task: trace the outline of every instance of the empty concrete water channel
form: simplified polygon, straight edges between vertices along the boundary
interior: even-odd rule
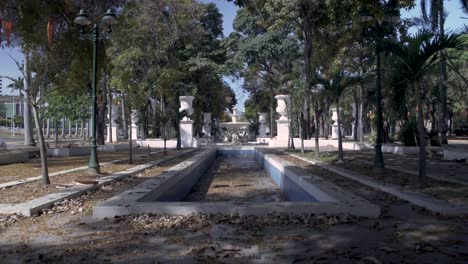
[[[252,203],[275,202],[286,201],[287,199],[281,190],[269,176],[265,170],[253,159],[253,155],[232,154],[229,152],[225,151],[223,152],[217,152],[217,157],[207,172],[201,176],[199,180],[193,187],[189,194],[185,197],[184,201],[199,201],[207,202],[230,201],[238,203]]]
[[[102,218],[133,214],[147,213],[177,215],[185,215],[200,213],[234,214],[245,215],[266,215],[276,213],[285,214],[336,213],[345,213],[359,216],[376,217],[380,214],[380,208],[364,199],[340,188],[316,175],[300,175],[294,169],[295,165],[274,154],[270,154],[262,148],[246,147],[221,147],[205,149],[164,172],[96,206],[93,213],[95,217]]]

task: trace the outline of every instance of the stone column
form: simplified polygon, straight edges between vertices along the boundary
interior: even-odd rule
[[[263,112],[262,112],[260,113],[259,114],[259,124],[260,122],[259,131],[259,137],[261,138],[265,138],[266,136],[267,125],[266,127],[267,120],[267,113]]]
[[[132,110],[131,117],[131,135],[132,133],[131,139],[134,140],[138,139],[138,127],[136,123],[139,121],[138,115],[138,111],[136,110]]]
[[[290,96],[288,95],[278,95],[274,97],[278,100],[278,106],[276,107],[276,111],[282,116],[276,121],[277,123],[277,139],[283,141],[287,141],[289,137],[289,121],[287,115],[288,117],[288,105],[290,102]]]
[[[185,110],[187,112],[187,116],[182,119],[179,123],[180,132],[181,140],[181,146],[184,148],[192,147],[193,143],[193,122],[190,118],[189,116],[193,113],[193,110],[192,105],[194,97],[192,96],[180,96],[179,98],[181,105],[180,109],[179,107],[179,112],[181,112]]]
[[[203,113],[204,119],[203,127],[202,131],[204,135],[205,138],[210,138],[211,136],[212,121],[211,116],[213,114],[209,113]]]

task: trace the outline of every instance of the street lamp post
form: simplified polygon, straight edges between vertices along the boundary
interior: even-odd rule
[[[375,48],[377,73],[376,74],[376,88],[377,110],[377,134],[376,139],[375,150],[374,169],[381,172],[384,168],[384,161],[382,151],[382,144],[383,122],[381,86],[381,42],[384,37],[384,31],[383,22],[390,23],[390,24],[395,23],[399,21],[399,12],[396,8],[386,12],[383,18],[379,19],[370,14],[370,12],[364,7],[360,12],[360,19],[363,24],[370,21],[374,21],[374,25],[373,29],[375,30],[377,35],[375,40],[376,42]]]
[[[97,84],[96,74],[97,70],[97,52],[99,40],[110,39],[111,35],[111,26],[116,24],[116,15],[109,9],[105,14],[102,19],[102,23],[108,26],[107,32],[99,32],[99,28],[98,23],[95,23],[92,30],[92,33],[88,34],[84,32],[84,26],[90,25],[92,23],[85,11],[81,10],[77,17],[75,18],[74,22],[80,26],[80,40],[93,40],[93,70],[92,93],[92,123],[91,127],[92,131],[91,152],[88,167],[88,173],[92,175],[101,173],[100,171],[97,153],[96,136],[96,127],[97,105],[97,92],[96,88]]]

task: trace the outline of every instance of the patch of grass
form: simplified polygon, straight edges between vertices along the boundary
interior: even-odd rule
[[[330,152],[326,152],[320,153],[319,157],[318,158],[314,151],[305,151],[304,155],[300,153],[300,149],[295,149],[293,150],[286,150],[287,152],[292,153],[298,154],[305,157],[321,161],[321,162],[330,163],[336,162],[338,160],[338,156],[336,153]]]

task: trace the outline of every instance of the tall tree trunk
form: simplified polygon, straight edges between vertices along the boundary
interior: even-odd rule
[[[419,154],[418,175],[418,179],[420,187],[424,187],[426,184],[426,153],[425,149],[426,147],[426,143],[425,136],[426,136],[424,124],[423,111],[422,97],[419,83],[414,83],[415,90],[416,92],[418,119],[419,142]]]
[[[91,119],[88,119],[87,122],[86,137],[89,138],[90,138],[91,132]]]
[[[305,89],[303,110],[306,120],[304,130],[304,139],[310,139],[311,137],[310,129],[311,125],[311,115],[310,111],[311,99],[311,90],[310,92],[312,81],[312,58],[313,54],[312,39],[313,41],[312,34],[312,26],[307,16],[304,20],[303,30],[304,44],[304,54],[303,52],[304,60],[304,72],[306,80],[306,84]]]
[[[55,147],[58,148],[58,123],[57,119],[54,119],[54,129],[55,143]]]
[[[129,130],[127,124],[126,104],[125,100],[125,95],[126,94],[122,93],[122,106],[121,104],[122,110],[122,122],[124,130],[124,138],[127,139],[128,139],[129,135]]]
[[[61,127],[61,137],[64,138],[65,138],[66,123],[66,119],[64,118],[62,118]]]
[[[144,109],[140,111],[141,115],[141,125],[139,130],[141,134],[140,135],[142,140],[146,140],[147,136],[147,125],[146,127],[147,121],[147,111],[148,110]]]
[[[30,58],[29,51],[25,51],[24,72],[24,97],[25,101],[23,105],[24,107],[23,114],[24,136],[24,146],[35,146],[36,144],[34,140],[33,133],[33,128],[31,116],[31,110],[29,102],[32,98],[30,98],[31,80]]]
[[[447,129],[448,131],[447,122],[447,85],[448,79],[446,67],[445,54],[444,52],[441,52],[440,55],[442,59],[439,65],[440,77],[439,91],[440,95],[441,104],[439,124],[440,138],[440,144],[448,144],[447,137]],[[440,36],[444,36],[444,25],[445,21],[444,16],[444,9],[443,0],[438,0],[439,12],[438,17],[439,15],[439,30]]]
[[[133,162],[133,156],[132,139],[132,130],[131,123],[130,121],[129,138],[128,136],[129,150],[129,164],[132,164]],[[130,108],[130,112],[131,114],[131,110]]]
[[[80,133],[80,137],[84,139],[85,137],[84,128],[85,130],[85,123],[84,119],[81,119]]]
[[[358,122],[359,108],[359,100],[357,96],[355,97],[354,108],[354,127],[352,127],[353,131],[353,140],[357,142],[358,140]]]
[[[102,92],[101,96],[98,97],[98,101],[97,126],[96,125],[97,133],[97,144],[100,145],[104,145],[105,143],[105,139],[104,135],[106,130],[106,118],[107,104],[112,102],[108,102],[107,97],[109,91],[110,93],[110,89],[108,89],[108,85],[107,78],[108,77],[107,72],[106,64],[104,64],[103,71],[102,82],[103,80],[102,87]]]
[[[338,163],[344,163],[344,157],[343,148],[342,137],[341,124],[342,126],[341,117],[342,119],[340,112],[340,101],[339,97],[336,101],[337,105],[337,114],[338,132]]]
[[[362,80],[360,83],[359,98],[360,98],[358,111],[357,120],[358,121],[356,125],[358,129],[357,131],[359,142],[363,143],[365,138],[364,136],[365,132],[366,113],[365,113],[367,106],[367,91],[365,85],[365,84]],[[364,76],[365,72],[361,67],[360,72],[360,76]]]
[[[48,118],[46,122],[47,123],[46,126],[46,138],[50,138],[50,127],[51,121],[50,123],[50,118]]]
[[[291,149],[295,149],[294,142],[294,125],[293,121],[294,119],[292,109],[293,111],[293,106],[292,108],[293,102],[293,96],[291,91],[289,106],[288,107],[289,109],[288,113],[289,117],[288,116],[289,120],[290,132],[288,136],[289,136],[288,143],[288,148]]]
[[[274,122],[273,117],[274,112],[273,111],[273,100],[275,99],[271,98],[270,101],[270,138],[273,139],[274,137],[274,131],[273,127],[274,129],[273,122]]]
[[[96,125],[97,132],[96,130],[97,138],[97,144],[100,145],[104,145],[105,143],[104,132],[106,129],[105,121],[106,113],[107,108],[105,103],[101,100],[100,104],[98,101],[97,126]],[[104,98],[107,96],[103,96]]]
[[[329,139],[330,129],[330,99],[327,97],[325,100],[325,108],[323,114],[324,112],[325,120],[325,131],[324,138],[328,140]]]
[[[78,138],[79,126],[78,118],[75,122],[75,130],[74,137],[77,138]]]
[[[304,154],[305,151],[304,146],[303,130],[302,125],[303,127],[303,114],[304,113],[300,112],[298,114],[298,126],[299,134],[301,142],[301,154]]]
[[[47,155],[47,151],[46,147],[43,133],[42,128],[40,125],[41,122],[38,111],[37,106],[33,106],[32,108],[35,122],[37,129],[38,130],[36,130],[40,146],[41,167],[43,184],[44,183],[46,185],[50,184],[50,181],[48,173]]]
[[[324,117],[322,113],[319,117],[319,123],[320,121],[319,127],[320,125],[319,135],[323,136],[325,132]]]
[[[68,132],[68,137],[71,138],[72,136],[72,122],[69,118],[68,121],[68,126],[69,124],[68,129],[69,129]]]
[[[319,98],[315,97],[313,101],[314,115],[314,122],[317,128],[318,120],[320,113],[319,109],[320,107]],[[319,133],[318,129],[316,129],[315,132],[315,152],[317,159],[320,155],[320,151],[319,138]]]
[[[109,123],[108,128],[109,126],[108,133],[107,137],[108,137],[107,141],[111,143],[113,143],[112,136],[112,124],[113,126],[112,118],[113,120],[112,111],[112,107],[113,109],[112,102],[112,94],[109,90],[108,94],[109,98],[109,105],[108,109]]]

